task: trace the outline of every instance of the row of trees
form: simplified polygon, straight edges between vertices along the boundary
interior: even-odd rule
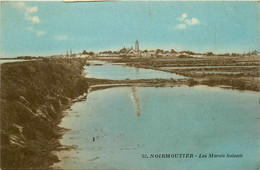
[[[178,52],[173,49],[170,50],[172,51],[167,51],[167,50],[165,51],[161,49],[157,49],[155,53],[157,55],[161,53],[161,54],[172,53],[180,53],[190,55],[201,55],[216,56],[235,56],[233,57],[238,56],[243,56],[248,55],[246,56],[256,55],[259,53],[255,50],[251,52],[241,54],[237,53],[227,53],[219,54],[215,54],[212,52],[201,53],[197,53],[190,51],[182,51]],[[145,51],[147,51],[146,49]]]
[[[85,50],[83,50],[82,54],[85,55],[91,55],[91,56],[95,54],[95,53],[91,51],[89,52],[88,52]]]
[[[170,51],[166,50],[158,49],[155,51],[155,55],[165,54],[170,53],[174,54],[175,53],[180,53],[190,55],[199,55],[216,56],[239,56],[248,55],[246,56],[256,55],[259,53],[255,50],[251,52],[241,54],[237,53],[227,53],[219,54],[215,54],[212,52],[200,53],[196,53],[192,51],[183,51],[177,52],[176,50],[172,49]],[[104,51],[100,53],[103,54],[116,54],[123,53],[127,51],[125,48],[124,48],[119,51]],[[82,54],[89,55],[94,55],[95,53],[91,51],[89,52],[88,52],[85,50],[83,50]],[[147,53],[148,51],[149,50],[145,50],[141,52],[143,52]]]

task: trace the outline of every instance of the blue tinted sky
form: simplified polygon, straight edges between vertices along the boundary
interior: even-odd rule
[[[118,50],[125,46],[128,47],[133,46],[136,39],[140,40],[140,49],[155,49],[159,48],[163,49],[190,50],[198,52],[212,51],[217,53],[232,52],[245,52],[255,50],[259,50],[260,43],[259,26],[260,19],[259,6],[258,2],[85,2],[75,3],[53,2],[1,2],[1,13],[2,17],[1,30],[1,57],[14,57],[24,55],[42,55],[59,54],[64,53],[71,48],[75,52],[80,52],[85,49],[89,51]]]

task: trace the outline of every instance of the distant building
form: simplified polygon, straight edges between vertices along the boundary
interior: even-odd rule
[[[69,57],[72,57],[72,49],[70,49],[70,53]]]
[[[136,40],[135,45],[135,51],[139,51],[139,42],[140,41]]]

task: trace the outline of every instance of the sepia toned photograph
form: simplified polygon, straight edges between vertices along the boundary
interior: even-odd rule
[[[72,1],[1,1],[0,40],[0,75],[1,155],[0,169],[42,169],[87,170],[95,169],[138,170],[259,170],[260,164],[260,10],[258,1],[97,1]]]

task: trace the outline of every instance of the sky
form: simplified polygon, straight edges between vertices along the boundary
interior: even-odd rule
[[[36,56],[44,56],[58,54],[64,54],[71,49],[74,53],[78,53],[84,50],[91,51],[119,50],[125,46],[128,47],[134,46],[135,40],[139,40],[141,50],[150,49],[163,49],[167,50],[174,49],[178,51],[187,50],[198,52],[206,52],[211,51],[215,53],[237,52],[240,53],[256,50],[260,51],[260,15],[259,4],[257,1],[245,2],[177,2],[164,1],[162,2],[149,2],[145,1],[141,2],[132,1],[130,2],[79,2],[75,3],[55,2],[1,2],[1,57],[12,57],[29,55]]]

